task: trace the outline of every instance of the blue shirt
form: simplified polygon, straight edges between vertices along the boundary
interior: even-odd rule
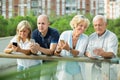
[[[41,32],[38,31],[38,29],[35,29],[32,33],[32,37],[35,41],[36,42],[39,44],[40,44],[41,47],[49,49],[50,48],[50,44],[54,43],[58,43],[59,37],[59,32],[55,29],[48,27],[48,31],[45,37],[42,36]]]

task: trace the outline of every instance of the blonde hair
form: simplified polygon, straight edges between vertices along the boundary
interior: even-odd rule
[[[18,37],[18,41],[20,41],[20,36],[18,34],[20,29],[21,30],[25,28],[27,28],[29,30],[28,39],[29,41],[31,37],[31,33],[32,31],[30,23],[26,20],[24,20],[20,22],[17,26],[16,32]]]
[[[71,21],[70,20],[70,25],[73,30],[78,24],[82,23],[86,23],[88,28],[88,25],[89,27],[90,21],[82,15],[76,15],[76,17],[75,15]]]

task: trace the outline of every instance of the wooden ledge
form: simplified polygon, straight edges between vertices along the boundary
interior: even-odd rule
[[[118,64],[119,63],[119,59],[117,58],[109,59],[99,58],[95,58],[81,57],[63,57],[53,56],[39,55],[32,56],[28,55],[23,55],[25,54],[21,55],[23,54],[12,54],[0,53],[0,58],[16,58],[27,59],[31,59],[44,60],[49,60],[62,61],[60,60],[64,61],[67,60],[68,61],[72,61],[85,62],[89,63],[100,62],[105,62]]]

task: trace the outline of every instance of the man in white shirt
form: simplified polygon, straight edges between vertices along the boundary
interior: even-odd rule
[[[118,44],[118,40],[116,35],[112,32],[108,30],[107,29],[107,20],[103,17],[105,16],[99,15],[98,15],[94,17],[93,20],[93,24],[95,32],[93,33],[89,36],[89,40],[87,48],[85,55],[89,57],[99,57],[108,58],[112,58],[116,56],[117,54]],[[102,79],[101,78],[100,72],[101,73],[100,67],[101,69],[101,64],[99,63],[95,63],[94,65],[93,63],[92,69],[92,73],[93,77],[92,75],[92,80],[104,80]]]

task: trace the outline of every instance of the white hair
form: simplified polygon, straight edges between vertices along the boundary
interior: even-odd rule
[[[101,19],[105,22],[107,23],[107,19],[102,15],[97,15],[93,18],[93,22],[97,20]]]

